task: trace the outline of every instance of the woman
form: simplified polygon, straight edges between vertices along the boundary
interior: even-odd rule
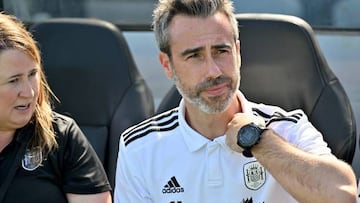
[[[31,35],[15,17],[0,13],[0,202],[6,203],[37,202],[52,202],[57,203],[68,202],[72,203],[81,202],[102,202],[111,203],[110,186],[101,163],[80,129],[72,119],[52,111],[50,100],[52,93],[45,78],[41,65],[40,53]]]

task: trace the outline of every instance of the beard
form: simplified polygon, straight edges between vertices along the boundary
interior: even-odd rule
[[[186,87],[185,83],[178,77],[174,69],[173,70],[173,79],[177,88],[179,92],[185,100],[196,106],[201,110],[206,113],[210,114],[214,114],[224,112],[230,104],[233,97],[235,93],[239,87],[240,81],[240,70],[236,71],[236,75],[233,78],[223,75],[216,78],[209,78],[205,81],[198,84],[193,88],[189,87]],[[210,97],[202,97],[201,94],[205,89],[224,83],[226,83],[229,90],[227,94],[218,96]]]

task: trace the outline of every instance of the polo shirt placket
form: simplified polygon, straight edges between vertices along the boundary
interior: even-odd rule
[[[223,184],[223,171],[221,170],[220,157],[221,159],[220,154],[221,146],[218,142],[214,141],[207,143],[206,157],[207,155],[207,172],[208,180],[207,182],[208,186],[213,187],[222,186]]]

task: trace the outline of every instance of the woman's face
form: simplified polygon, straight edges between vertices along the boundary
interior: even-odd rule
[[[39,66],[30,56],[21,51],[14,49],[8,49],[0,51],[0,131],[13,131],[24,126],[29,122],[33,115],[39,94],[40,81]]]

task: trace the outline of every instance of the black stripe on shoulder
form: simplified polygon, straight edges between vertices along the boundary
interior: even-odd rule
[[[150,129],[161,128],[170,124],[179,118],[178,117],[176,114],[175,116],[171,117],[168,119],[161,122],[153,121],[137,127],[138,128],[135,128],[127,134],[122,136],[124,137],[124,141],[126,141],[131,138],[131,136],[145,130]]]
[[[292,117],[297,120],[301,120],[300,119],[303,115],[300,113],[295,113],[287,116],[283,114],[282,114],[279,112],[274,112],[273,118],[274,117],[281,117],[279,118],[286,117]]]
[[[285,115],[277,111],[272,114],[274,115],[271,115],[267,114],[259,109],[255,108],[252,108],[252,109],[254,112],[254,114],[257,114],[262,117],[265,118],[266,126],[269,126],[271,123],[281,121],[288,121],[292,122],[297,123],[303,115],[304,114],[299,113],[289,114],[290,115]]]
[[[282,117],[284,118],[273,118],[269,119],[266,123],[266,127],[270,125],[271,123],[281,121],[288,121],[296,123],[298,122],[298,120],[287,117]]]
[[[126,146],[137,139],[138,139],[145,136],[150,133],[156,131],[158,132],[169,131],[173,129],[174,129],[179,126],[179,123],[177,122],[172,125],[168,127],[158,128],[151,128],[142,133],[136,135],[131,137],[126,141],[125,142],[125,146]]]
[[[156,131],[166,131],[171,130],[178,126],[178,107],[153,117],[142,122],[134,126],[130,129],[128,131],[124,132],[122,136],[124,137],[125,145],[126,145],[135,140],[146,135],[151,132]],[[174,122],[171,126],[167,126],[172,123]]]
[[[264,118],[268,118],[268,119],[272,116],[268,114],[267,114],[264,112],[256,108],[252,108],[252,111]]]
[[[136,125],[123,134],[123,136],[125,140],[130,136],[151,126],[163,126],[167,125],[172,122],[178,118],[178,113],[177,115],[178,110],[177,109],[173,109],[162,114],[160,114],[156,116],[146,120]],[[158,121],[163,120],[160,122]]]

